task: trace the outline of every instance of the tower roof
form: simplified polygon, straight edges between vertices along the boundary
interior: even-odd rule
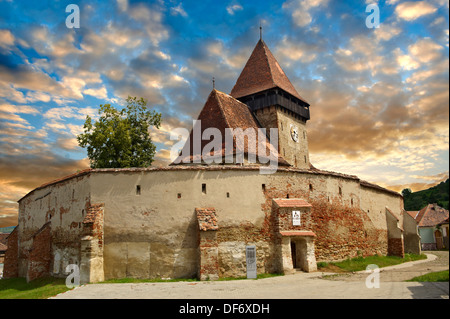
[[[210,155],[221,157],[231,154],[225,154],[226,149],[225,144],[226,128],[237,129],[241,129],[244,131],[249,128],[253,129],[259,134],[261,129],[257,121],[252,114],[247,105],[237,100],[231,96],[215,89],[213,89],[198,117],[199,122],[194,125],[200,125],[199,137],[202,137],[205,130],[209,128],[215,128],[219,130],[222,136],[221,149],[215,154],[210,153]],[[194,126],[178,160],[185,162],[192,162],[196,159],[202,158],[202,154],[197,154],[193,146],[194,132],[197,128]],[[278,154],[278,164],[288,166],[291,165],[283,159],[273,147],[264,134],[264,139],[266,154]],[[245,141],[242,150],[234,138],[233,143],[233,155],[240,153],[248,155],[253,151]],[[202,139],[200,144],[201,146],[200,152],[212,141]],[[258,149],[258,144],[260,141],[256,138],[256,152]]]
[[[260,39],[254,49],[231,92],[231,96],[235,98],[239,98],[259,92],[277,87],[285,91],[309,105],[307,101],[301,97],[288,78],[271,52],[263,40]]]

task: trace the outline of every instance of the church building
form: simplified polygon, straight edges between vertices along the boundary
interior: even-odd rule
[[[68,265],[78,265],[82,282],[95,282],[116,278],[198,278],[202,280],[213,280],[222,277],[246,276],[249,247],[253,247],[257,273],[291,273],[297,270],[309,272],[317,270],[317,261],[332,261],[373,254],[404,256],[405,252],[420,253],[414,219],[404,212],[402,195],[360,179],[356,176],[321,170],[311,165],[309,157],[307,123],[310,119],[310,105],[291,83],[264,41],[260,38],[229,95],[214,88],[207,98],[198,118],[198,132],[195,126],[178,158],[166,168],[88,169],[39,186],[19,200],[19,223],[9,237],[3,277],[25,277],[30,280],[44,276],[66,277]],[[231,147],[227,148],[227,133],[231,130],[259,133],[253,148],[248,137],[239,144],[239,134],[230,137]],[[218,147],[202,152],[210,141],[200,138],[214,131],[221,139]],[[274,161],[277,169],[268,173],[263,171]]]

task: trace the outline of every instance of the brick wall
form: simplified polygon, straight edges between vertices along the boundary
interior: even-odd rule
[[[404,246],[403,239],[401,238],[389,238],[388,241],[388,255],[402,257],[400,258],[404,258]]]
[[[18,231],[17,226],[11,233],[8,237],[8,248],[5,254],[4,266],[3,273],[3,278],[13,278],[18,277]]]
[[[44,277],[50,275],[50,268],[52,260],[51,243],[51,223],[47,222],[33,237],[33,242],[29,253],[28,260],[28,267],[27,274],[26,278],[28,282],[38,278]]]

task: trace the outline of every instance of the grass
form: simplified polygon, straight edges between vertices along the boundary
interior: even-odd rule
[[[165,279],[161,278],[148,279],[144,279],[132,278],[126,277],[128,278],[111,279],[100,282],[98,282],[102,284],[117,283],[147,283],[168,282],[178,282],[182,281],[191,282],[195,282],[199,280],[195,278],[191,279],[187,278]]]
[[[159,278],[151,279],[147,279],[127,278],[122,278],[118,279],[110,279],[99,283],[147,283],[168,282],[200,282],[197,278],[187,278],[165,279]],[[264,273],[262,274],[258,274],[256,279],[261,279],[273,277],[277,276],[281,276],[283,274],[270,274]],[[245,276],[243,277],[222,277],[218,279],[218,281],[241,280],[247,279]]]
[[[415,277],[406,281],[415,282],[448,282],[449,280],[449,270],[443,270],[445,271],[434,272],[430,273],[420,276]]]
[[[0,299],[45,299],[70,290],[65,284],[65,279],[47,277],[49,278],[40,278],[27,283],[25,278],[20,278],[0,279]]]
[[[419,255],[413,254],[405,254],[405,257],[403,258],[395,256],[383,256],[377,255],[365,257],[358,257],[338,262],[329,262],[331,263],[322,262],[316,263],[319,270],[333,269],[337,268],[344,272],[354,272],[358,271],[365,270],[369,264],[374,264],[381,268],[406,262],[424,259],[428,258],[423,254]]]

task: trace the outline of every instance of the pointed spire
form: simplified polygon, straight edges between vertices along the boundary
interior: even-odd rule
[[[262,29],[261,20],[260,22],[260,28],[259,26],[260,32],[260,39],[262,42]]]
[[[277,87],[280,88],[308,104],[299,94],[290,81],[273,55],[267,46],[263,41],[259,41],[256,45],[253,51],[236,82],[236,83],[231,92],[231,96],[238,99],[239,98]]]
[[[215,78],[214,77],[212,78],[213,90],[215,89]]]

